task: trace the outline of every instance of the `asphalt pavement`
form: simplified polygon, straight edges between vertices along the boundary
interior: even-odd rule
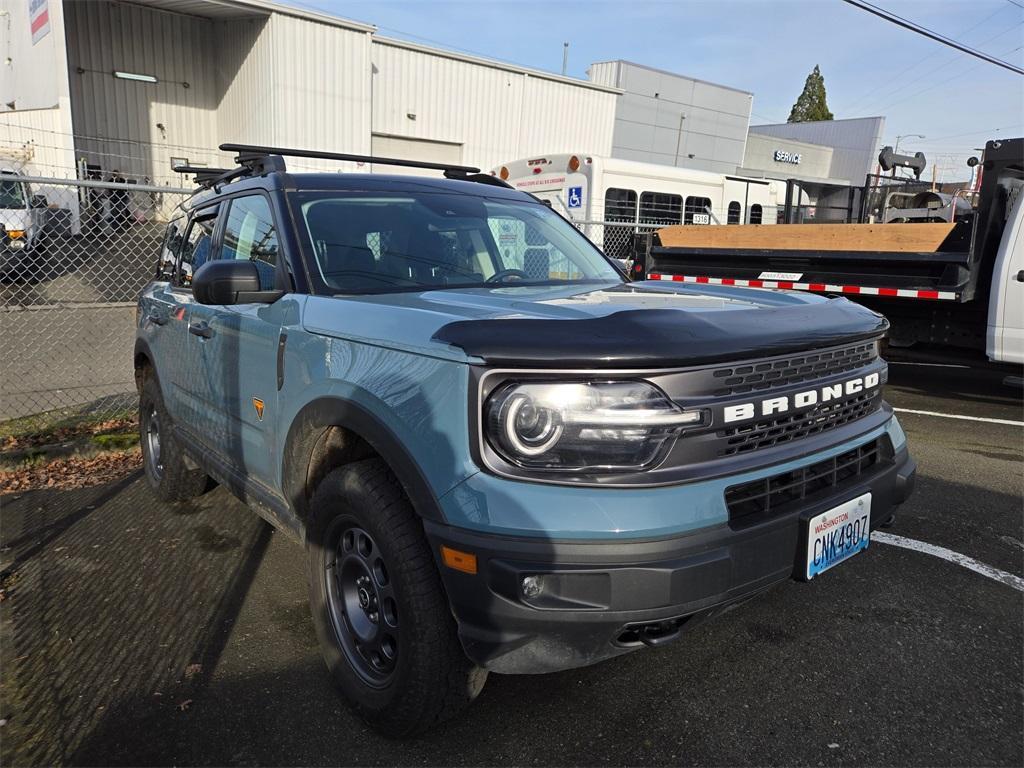
[[[219,489],[185,506],[160,505],[137,473],[111,485],[75,491],[37,491],[2,499],[0,566],[8,599],[0,604],[1,718],[0,760],[3,764],[264,765],[1010,765],[1024,765],[1022,592],[943,558],[875,542],[866,552],[808,584],[787,583],[693,630],[678,642],[658,650],[645,650],[586,669],[543,676],[491,676],[480,698],[461,718],[416,741],[385,741],[348,713],[324,672],[307,608],[303,552]],[[900,413],[920,470],[916,495],[900,510],[892,535],[939,545],[1016,576],[1024,575],[1022,515],[1022,428],[1018,425]],[[1021,422],[1021,391],[1001,385],[1000,376],[963,369],[892,365],[888,398],[898,408]]]

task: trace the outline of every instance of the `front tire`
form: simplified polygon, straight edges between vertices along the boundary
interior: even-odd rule
[[[311,502],[308,555],[310,598],[313,620],[328,669],[354,711],[385,736],[400,737],[417,734],[455,715],[478,695],[486,679],[486,671],[473,665],[463,652],[443,588],[420,523],[395,477],[381,460],[372,459],[347,465],[330,472],[319,485]]]
[[[201,495],[208,486],[209,478],[202,470],[190,468],[184,451],[173,433],[171,421],[163,402],[159,386],[154,376],[148,374],[143,384],[140,396],[139,427],[145,473],[152,489],[161,500],[169,502],[185,501]]]

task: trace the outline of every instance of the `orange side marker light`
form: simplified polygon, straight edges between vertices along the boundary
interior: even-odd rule
[[[442,545],[441,548],[442,559],[445,565],[455,570],[474,575],[477,573],[477,557],[473,554],[467,553]]]

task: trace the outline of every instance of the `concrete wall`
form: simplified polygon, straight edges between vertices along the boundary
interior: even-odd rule
[[[593,82],[624,89],[616,110],[612,157],[732,174],[742,164],[753,96],[746,92],[623,61],[594,63],[588,73]]]

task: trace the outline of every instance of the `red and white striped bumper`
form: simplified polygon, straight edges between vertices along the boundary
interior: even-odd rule
[[[939,300],[957,300],[956,292],[896,288],[797,282],[750,279],[720,278],[703,276],[673,275],[650,273],[647,279],[689,283],[775,289],[798,290],[817,292]]]

